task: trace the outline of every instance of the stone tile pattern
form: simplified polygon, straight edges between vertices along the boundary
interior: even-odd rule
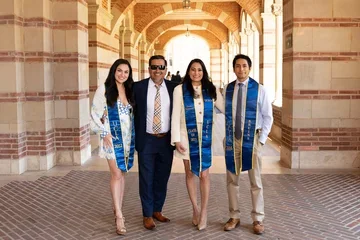
[[[123,213],[126,217],[127,235],[122,237],[116,235],[109,188],[109,173],[98,171],[72,171],[62,177],[42,177],[33,182],[27,181],[14,181],[0,188],[0,239],[160,239],[308,239],[351,240],[360,239],[360,175],[263,175],[263,179],[266,209],[266,233],[262,236],[257,236],[252,233],[250,216],[251,206],[248,178],[246,174],[241,176],[242,187],[240,191],[241,200],[241,226],[230,232],[225,232],[221,229],[228,218],[227,195],[225,184],[226,174],[211,174],[211,195],[209,203],[208,220],[208,228],[200,233],[191,223],[191,208],[185,185],[185,174],[172,174],[170,180],[167,201],[163,212],[172,219],[170,223],[158,223],[156,230],[150,231],[143,228],[140,201],[138,194],[138,173],[127,173]]]

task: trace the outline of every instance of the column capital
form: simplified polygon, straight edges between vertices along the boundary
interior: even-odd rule
[[[282,10],[283,12],[282,5],[282,4],[277,3],[279,4],[277,4],[275,3],[271,5],[272,13],[273,14],[276,16],[278,16],[282,15]]]
[[[250,25],[249,27],[245,28],[244,31],[245,35],[248,36],[252,35],[254,31],[253,30]]]

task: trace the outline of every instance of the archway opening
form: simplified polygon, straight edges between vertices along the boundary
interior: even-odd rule
[[[165,47],[165,52],[166,58],[169,61],[168,66],[168,70],[173,74],[180,70],[180,75],[184,76],[188,65],[191,60],[195,58],[200,58],[204,63],[210,75],[210,51],[208,43],[203,39],[197,36],[190,33],[190,36],[183,35],[175,37],[168,42]]]

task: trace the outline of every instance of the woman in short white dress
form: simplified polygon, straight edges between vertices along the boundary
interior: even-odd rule
[[[118,59],[112,65],[105,83],[99,86],[95,93],[91,109],[91,128],[94,132],[99,133],[101,138],[99,152],[100,157],[107,159],[111,175],[110,185],[116,224],[116,233],[122,235],[126,233],[125,222],[122,212],[122,207],[125,184],[125,173],[133,166],[134,144],[134,135],[132,105],[133,104],[132,95],[132,87],[133,83],[132,74],[132,69],[128,61],[124,59]]]

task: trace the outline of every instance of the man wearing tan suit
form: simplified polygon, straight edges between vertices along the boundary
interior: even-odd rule
[[[248,171],[251,188],[252,208],[251,214],[253,221],[253,230],[255,234],[262,234],[264,231],[263,219],[264,221],[264,203],[263,190],[261,178],[261,153],[262,147],[265,143],[273,122],[272,107],[270,99],[262,85],[248,76],[251,69],[251,61],[249,57],[245,55],[240,54],[235,56],[233,63],[233,69],[237,79],[226,86],[224,91],[225,95],[225,120],[226,128],[225,155],[227,171],[227,186],[230,218],[224,227],[224,231],[229,231],[237,227],[240,223],[240,216],[239,203],[240,199],[239,192],[240,171]]]

